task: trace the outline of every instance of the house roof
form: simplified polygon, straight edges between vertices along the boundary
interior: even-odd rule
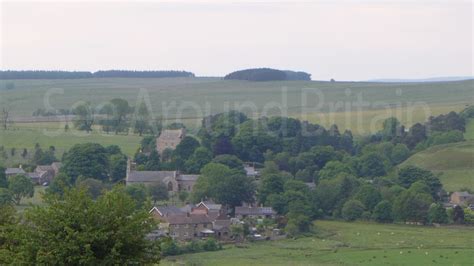
[[[60,162],[53,162],[51,165],[52,167],[58,169],[62,167],[62,163]]]
[[[252,166],[246,166],[248,165],[244,166],[244,170],[245,170],[247,176],[255,176],[259,175],[259,172]]]
[[[211,220],[207,215],[203,214],[191,214],[187,215],[171,215],[167,217],[166,218],[166,219],[170,225],[173,224],[209,224],[213,222]]]
[[[38,165],[35,170],[36,171],[54,171],[54,168],[50,165]]]
[[[166,129],[167,130],[163,130],[158,138],[158,140],[178,140],[183,137],[184,133],[184,129],[178,129],[174,130]]]
[[[158,181],[164,182],[169,180],[170,179],[174,179],[176,175],[176,171],[130,171],[128,174],[127,178],[127,182],[139,182],[143,183],[150,182],[160,182]]]
[[[155,206],[148,212],[156,211],[162,216],[166,216],[176,214],[183,214],[186,212],[184,212],[179,208],[175,206],[161,206],[157,207]]]
[[[177,180],[182,181],[197,181],[198,177],[200,176],[198,175],[180,175],[182,174],[178,175]]]
[[[235,207],[235,214],[246,215],[274,215],[275,213],[271,207],[244,207],[240,206],[242,207]]]
[[[465,191],[461,191],[463,192],[456,192],[452,193],[462,197],[467,197],[471,196],[471,194]]]
[[[9,175],[16,174],[25,174],[25,171],[21,168],[6,168],[5,173],[5,174]]]
[[[195,206],[192,204],[187,204],[179,209],[183,210],[182,211],[187,213],[192,211],[192,210]]]
[[[214,202],[206,201],[208,202],[202,201],[196,205],[197,207],[201,205],[203,205],[209,210],[219,210],[223,207],[222,206],[221,204],[215,204]]]
[[[32,173],[26,173],[26,175],[32,179],[39,179],[41,176],[41,174],[34,172],[30,172]]]

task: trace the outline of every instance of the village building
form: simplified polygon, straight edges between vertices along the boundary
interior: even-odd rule
[[[7,178],[13,176],[21,174],[26,174],[26,173],[21,167],[21,166],[18,168],[6,168],[5,170],[5,174]]]
[[[255,168],[254,164],[249,163],[245,163],[244,165],[244,169],[247,177],[259,178],[258,177],[260,176],[260,172]]]
[[[218,204],[200,202],[189,210],[189,206],[185,206],[185,208],[180,208],[173,206],[164,206],[154,207],[150,210],[150,214],[159,222],[159,228],[154,234],[158,236],[169,236],[177,240],[184,241],[197,238],[210,237],[214,237],[220,240],[228,240],[230,237],[230,227],[231,223],[229,218],[223,214],[222,205]]]
[[[42,184],[49,183],[56,177],[62,164],[58,162],[54,162],[50,165],[38,165],[35,169],[33,173],[29,173],[28,175],[32,178],[32,181],[38,184]]]
[[[257,207],[245,206],[241,206],[239,207],[235,207],[235,217],[241,220],[247,218],[261,219],[266,218],[275,218],[276,214],[274,210],[270,207]]]
[[[31,181],[35,184],[41,185],[44,184],[49,184],[59,172],[60,166],[61,168],[61,163],[57,162],[54,162],[50,165],[38,165],[33,172],[25,172],[21,167],[17,168],[8,168],[4,171],[7,178],[13,176],[21,174],[30,177]]]
[[[467,192],[463,191],[464,192],[453,192],[450,197],[450,203],[455,205],[459,205],[466,206],[470,204],[474,204],[474,194],[471,194]]]
[[[175,192],[184,191],[191,192],[199,176],[200,175],[196,175],[182,174],[178,171],[140,171],[134,170],[134,164],[129,160],[127,165],[126,180],[126,185],[138,184],[142,184],[147,186],[152,185],[160,184],[161,183],[166,185],[169,192]]]
[[[172,130],[168,129],[162,131],[160,135],[156,140],[156,148],[159,154],[162,155],[164,151],[168,149],[172,150],[176,149],[176,147],[182,140],[186,136],[186,132],[184,128],[180,129],[176,129]]]

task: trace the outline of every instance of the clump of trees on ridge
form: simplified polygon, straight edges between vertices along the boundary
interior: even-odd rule
[[[271,81],[294,80],[311,80],[311,74],[305,73],[306,72],[284,71],[275,69],[267,68],[257,68],[253,69],[248,69],[236,71],[228,74],[223,79],[230,80],[237,80],[258,81]]]

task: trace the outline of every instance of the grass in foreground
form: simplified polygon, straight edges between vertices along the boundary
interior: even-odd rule
[[[445,227],[439,228],[385,224],[359,223],[350,223],[331,221],[316,221],[315,226],[318,233],[313,237],[305,237],[294,240],[290,239],[271,242],[270,241],[248,244],[246,248],[237,248],[233,246],[227,246],[223,251],[200,253],[167,258],[163,260],[163,265],[472,265],[474,261],[474,249],[473,228],[461,227]]]

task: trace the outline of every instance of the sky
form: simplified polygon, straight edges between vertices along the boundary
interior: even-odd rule
[[[446,76],[473,76],[473,5],[471,1],[448,0],[444,1],[358,1],[354,0],[298,1],[281,0],[277,1],[262,0],[258,1],[207,1],[195,0],[191,1],[85,1],[79,2],[67,1],[57,2],[33,1],[1,2],[0,7],[0,69],[24,70],[29,69],[54,70],[83,70],[92,71],[108,69],[151,70],[189,70],[200,76],[222,76],[235,70],[256,67],[267,67],[305,71],[311,73],[314,80],[362,80],[382,78],[422,78]]]

